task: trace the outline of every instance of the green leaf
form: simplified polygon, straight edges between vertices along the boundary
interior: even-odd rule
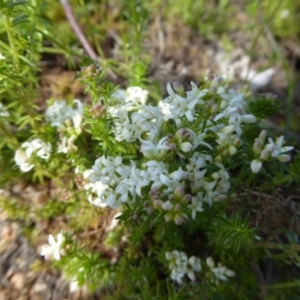
[[[19,55],[18,56],[19,58],[31,66],[35,68],[36,66],[29,61],[25,56]]]
[[[18,0],[13,2],[9,2],[5,5],[8,7],[12,7],[25,4],[29,1],[26,0]]]
[[[14,19],[12,23],[13,26],[17,26],[18,24],[27,22],[28,23],[30,21],[28,15],[21,15],[15,18]]]

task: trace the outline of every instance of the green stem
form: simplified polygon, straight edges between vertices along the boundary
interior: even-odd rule
[[[14,63],[16,70],[19,70],[19,60],[17,51],[15,43],[13,33],[12,35],[13,27],[12,29],[11,23],[9,17],[3,15],[2,19],[3,19],[5,27],[6,27],[7,34],[9,42],[11,49],[11,51]]]
[[[290,282],[282,283],[266,286],[260,286],[264,289],[279,289],[288,288],[299,287],[300,285],[300,281],[298,280],[293,281],[295,282]]]
[[[258,242],[253,245],[254,248],[267,248],[271,249],[284,250],[288,248],[289,249],[296,251],[300,251],[300,245],[292,244],[279,244],[268,242]]]
[[[13,144],[17,146],[18,144],[17,140],[14,137],[7,129],[4,123],[2,122],[0,122],[0,128],[1,130],[9,141]]]

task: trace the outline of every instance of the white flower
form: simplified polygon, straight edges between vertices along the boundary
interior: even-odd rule
[[[287,146],[283,147],[284,140],[284,136],[280,136],[282,137],[277,138],[275,143],[271,138],[268,139],[269,143],[270,144],[267,144],[265,149],[268,151],[269,151],[273,154],[270,155],[273,157],[279,157],[282,153],[293,150],[295,148],[292,146]]]
[[[68,138],[65,136],[63,136],[61,140],[58,144],[58,148],[57,153],[64,153],[66,154],[71,152],[77,150],[77,146],[73,144],[77,138],[75,135],[70,135],[72,136]]]
[[[193,272],[197,272],[201,271],[201,264],[200,259],[193,256],[189,258],[187,257],[186,253],[185,253],[181,251],[175,250],[171,252],[166,252],[165,257],[166,255],[166,259],[170,261],[169,266],[170,271],[171,269],[171,278],[175,281],[176,281],[180,284],[182,284],[182,280],[185,275],[189,275],[187,276],[191,279],[189,280],[195,281],[195,273]]]
[[[187,272],[187,274],[191,281],[195,281],[195,275],[194,271],[198,272],[201,271],[201,263],[200,259],[194,256],[191,256],[188,261]]]
[[[148,91],[143,89],[140,87],[136,86],[132,86],[132,87],[127,88],[126,93],[126,97],[125,102],[132,102],[137,105],[143,105],[146,103],[149,92]]]
[[[258,159],[255,159],[251,161],[251,168],[252,172],[256,174],[257,173],[261,170],[262,165],[262,161]]]
[[[250,114],[246,114],[246,110],[247,106],[246,102],[243,97],[243,94],[230,93],[232,94],[227,95],[223,98],[227,98],[225,101],[228,99],[227,105],[222,112],[215,116],[214,121],[217,121],[223,118],[227,118],[228,120],[228,124],[231,125],[239,125],[242,123],[252,123],[256,122],[256,117]]]
[[[27,172],[31,170],[34,166],[34,165],[30,163],[30,157],[27,156],[26,151],[25,153],[22,149],[18,149],[15,153],[15,157],[14,158],[16,163],[19,167],[22,172]]]
[[[158,108],[148,105],[144,105],[138,110],[140,111],[134,112],[131,116],[131,127],[130,127],[133,131],[133,135],[135,139],[137,139],[141,137],[142,133],[146,132],[148,136],[149,134],[149,140],[153,140],[157,137],[160,132],[160,131],[162,124],[163,119]]]
[[[167,89],[169,96],[162,102],[170,104],[169,111],[170,109],[170,115],[169,113],[166,118],[173,119],[178,127],[182,124],[181,118],[184,117],[190,122],[194,121],[195,110],[196,104],[202,104],[205,102],[201,98],[207,94],[208,90],[199,90],[195,83],[191,81],[192,90],[186,93],[186,97],[185,98],[174,92],[169,82],[167,85]],[[165,117],[167,115],[164,113]]]
[[[32,141],[23,143],[21,146],[21,148],[25,148],[26,155],[29,157],[34,153],[39,157],[44,159],[47,160],[49,159],[51,153],[52,147],[50,143],[46,143],[39,139],[33,139]]]
[[[157,144],[155,144],[151,141],[147,140],[142,140],[141,138],[142,143],[141,147],[141,151],[145,157],[149,158],[150,159],[162,159],[166,154],[169,149],[169,148],[166,144],[167,137],[163,137]]]
[[[51,153],[52,147],[50,143],[46,143],[39,139],[33,139],[32,141],[28,142],[24,142],[21,146],[21,148],[16,151],[15,156],[15,161],[16,163],[23,172],[27,172],[32,169],[34,165],[31,159],[32,154],[34,154],[39,157],[45,160],[49,159]]]
[[[121,178],[117,175],[117,171],[123,170],[124,171],[125,170],[122,164],[122,157],[120,156],[114,157],[106,156],[108,157],[102,156],[96,160],[93,167],[92,168],[93,172],[90,177],[90,181],[93,182],[100,181],[105,184],[113,184],[120,181],[123,178]]]
[[[108,112],[114,117],[113,122],[114,122],[114,126],[113,130],[117,141],[124,141],[124,140],[130,143],[134,142],[137,139],[132,135],[134,134],[133,130],[133,126],[131,125],[127,110],[125,110],[122,108],[120,108],[113,107],[108,109]]]
[[[220,263],[218,263],[218,267],[215,267],[215,264],[212,258],[210,257],[208,257],[206,261],[207,265],[211,270],[211,271],[217,280],[215,281],[218,285],[218,279],[223,281],[227,281],[229,279],[226,277],[233,277],[235,276],[235,272],[226,268],[225,266]]]
[[[92,186],[92,191],[97,194],[96,198],[91,196],[88,197],[88,201],[93,204],[97,206],[102,207],[108,206],[114,208],[119,208],[121,204],[117,201],[115,192],[110,188],[110,186],[105,184],[100,181],[96,182],[95,182],[93,188]]]
[[[168,174],[167,167],[163,162],[161,162],[154,160],[150,160],[145,163],[145,166],[147,166],[147,171],[149,175],[150,173],[149,180],[154,182],[158,180],[159,180],[159,175],[162,174]]]
[[[168,211],[172,210],[174,206],[170,201],[165,201],[167,202],[163,203],[162,208],[163,210],[167,210]]]
[[[69,119],[70,120],[72,120],[74,128],[78,131],[81,126],[83,116],[84,108],[82,102],[79,100],[75,99],[72,103],[76,104],[76,108],[71,108],[73,107],[66,104],[68,103],[64,100],[59,101],[55,101],[54,104],[48,107],[45,113],[45,117],[46,119],[52,126],[60,128],[65,126],[65,121]]]
[[[166,103],[161,101],[158,104],[159,108],[164,120],[166,121],[172,118],[171,107],[170,103]]]
[[[176,281],[180,284],[182,284],[182,279],[187,272],[187,264],[188,260],[187,255],[183,252],[175,250],[170,253],[171,252],[166,252],[166,258],[171,261],[170,262],[169,267],[171,271],[171,278],[175,281]]]
[[[204,211],[203,206],[203,193],[198,193],[197,196],[193,196],[191,200],[191,204],[188,205],[188,207],[192,212],[192,218],[195,219],[196,217],[196,213]]]
[[[187,172],[183,171],[181,167],[178,170],[171,173],[167,175],[163,174],[160,174],[160,181],[154,183],[154,186],[160,186],[160,184],[167,186],[167,188],[166,192],[173,192],[175,191],[177,187],[182,187],[185,185],[179,181],[183,180],[181,179],[187,179],[189,175]]]
[[[59,260],[63,251],[62,246],[65,240],[64,236],[62,233],[58,233],[56,237],[57,240],[56,241],[52,234],[48,236],[48,240],[49,244],[48,245],[44,245],[43,244],[40,255],[45,256],[46,259],[50,259],[54,258],[55,260]]]
[[[125,178],[119,182],[115,189],[115,192],[118,198],[118,200],[124,203],[125,202],[131,203],[135,202],[136,196],[137,195],[141,197],[142,197],[142,194],[141,189],[149,184],[149,174],[145,171],[137,169],[134,163],[132,163],[131,170],[131,171],[127,178],[123,175],[122,178]]]
[[[133,87],[128,87],[126,90],[120,89],[113,93],[111,96],[112,99],[117,100],[117,103],[115,100],[115,104],[112,100],[114,106],[119,106],[119,108],[127,110],[131,110],[135,108],[145,104],[147,100],[149,92],[137,86],[131,86]]]

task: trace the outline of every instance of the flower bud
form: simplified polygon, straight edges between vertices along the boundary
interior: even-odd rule
[[[217,104],[215,104],[211,107],[210,112],[211,113],[213,114],[217,112],[219,108]]]
[[[188,133],[187,129],[186,128],[182,128],[180,129],[175,133],[175,137],[179,140],[181,140],[184,136],[187,132]]]
[[[189,142],[185,142],[180,144],[180,149],[184,152],[186,153],[191,151],[193,147],[193,145]]]
[[[225,134],[229,134],[233,132],[234,130],[235,132],[236,126],[234,125],[227,125],[229,126],[225,126],[220,132],[224,133]]]
[[[181,209],[181,205],[180,204],[176,204],[174,208],[175,211],[180,211]]]
[[[291,156],[287,154],[281,154],[276,157],[280,162],[289,162],[291,160]]]
[[[169,211],[173,209],[174,206],[173,205],[170,201],[166,201],[166,202],[162,204],[162,209]]]
[[[225,275],[229,277],[234,277],[235,276],[235,272],[231,270],[227,269],[226,268]]]
[[[248,114],[244,114],[246,115],[242,115],[242,121],[245,123],[253,123],[257,121],[256,117],[254,115]]]
[[[237,149],[232,145],[230,145],[228,149],[230,155],[233,156],[235,153],[236,155]]]
[[[170,143],[168,146],[171,151],[177,150],[176,149],[176,145],[174,143]]]
[[[228,105],[228,102],[226,100],[222,100],[220,106],[220,110],[224,110]]]
[[[190,194],[186,194],[186,196],[185,194],[182,200],[186,203],[190,202],[190,201],[192,197]]]
[[[256,159],[254,160],[252,160],[251,163],[251,169],[253,173],[257,174],[260,170],[262,166],[262,162],[260,160]]]
[[[170,140],[172,140],[174,137],[174,135],[170,133],[167,134],[167,139]]]
[[[263,142],[265,141],[267,135],[267,131],[266,130],[262,130],[259,135],[259,139]]]
[[[213,86],[211,87],[210,87],[209,91],[212,93],[216,93],[217,89],[217,87]]]
[[[225,157],[229,156],[229,151],[228,150],[224,150],[222,153],[222,156]]]
[[[184,188],[181,186],[179,186],[175,189],[174,194],[176,197],[181,198],[184,196]]]
[[[211,175],[212,177],[215,181],[216,181],[220,179],[220,175],[219,172],[215,172]]]
[[[260,159],[265,160],[267,160],[269,158],[270,154],[268,150],[265,149],[261,151],[260,155]]]
[[[72,125],[72,121],[70,119],[66,119],[65,121],[65,125],[68,127],[71,127]]]
[[[154,194],[151,198],[152,201],[159,200],[160,198],[160,196],[158,194]]]
[[[233,142],[233,146],[237,148],[241,146],[242,144],[242,140],[241,139],[237,137],[238,138],[235,138]]]
[[[184,94],[184,89],[182,84],[176,81],[176,82],[173,83],[174,90],[180,94]]]
[[[175,197],[174,198],[174,194],[170,194],[168,197],[169,201],[173,201]]]
[[[212,269],[212,267],[213,269],[215,265],[213,259],[211,257],[207,257],[206,262],[207,266]]]
[[[272,153],[275,149],[275,145],[271,144],[268,144],[266,145],[264,150],[265,150],[270,153]]]
[[[215,162],[222,162],[223,160],[221,156],[219,155],[215,158]]]
[[[147,210],[147,214],[150,215],[153,213],[153,208],[148,208]]]
[[[165,217],[165,221],[168,222],[170,222],[173,218],[172,214],[169,213],[164,216]]]
[[[218,87],[220,86],[223,81],[223,78],[220,76],[215,76],[214,79],[213,78],[209,91],[210,89],[211,94],[212,93],[216,92]]]
[[[174,222],[178,225],[182,225],[184,221],[182,217],[178,214],[176,214],[174,220]]]
[[[258,138],[254,143],[252,148],[253,152],[257,155],[261,153],[262,144],[260,140]]]
[[[153,203],[154,207],[157,208],[161,208],[163,204],[164,203],[160,200],[155,200]]]

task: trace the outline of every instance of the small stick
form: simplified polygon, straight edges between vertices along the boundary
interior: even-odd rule
[[[100,57],[98,56],[90,45],[88,41],[82,31],[79,25],[75,19],[75,18],[70,5],[67,0],[60,0],[60,2],[62,6],[66,16],[72,28],[79,39],[85,50],[91,59],[100,62],[102,61]],[[107,68],[107,72],[112,78],[116,80],[117,76],[112,70],[108,69]]]
[[[82,31],[80,27],[76,21],[70,5],[67,0],[60,0],[61,3],[64,11],[69,22],[74,31],[79,39],[85,50],[89,56],[92,60],[99,60],[99,58],[90,45]]]

